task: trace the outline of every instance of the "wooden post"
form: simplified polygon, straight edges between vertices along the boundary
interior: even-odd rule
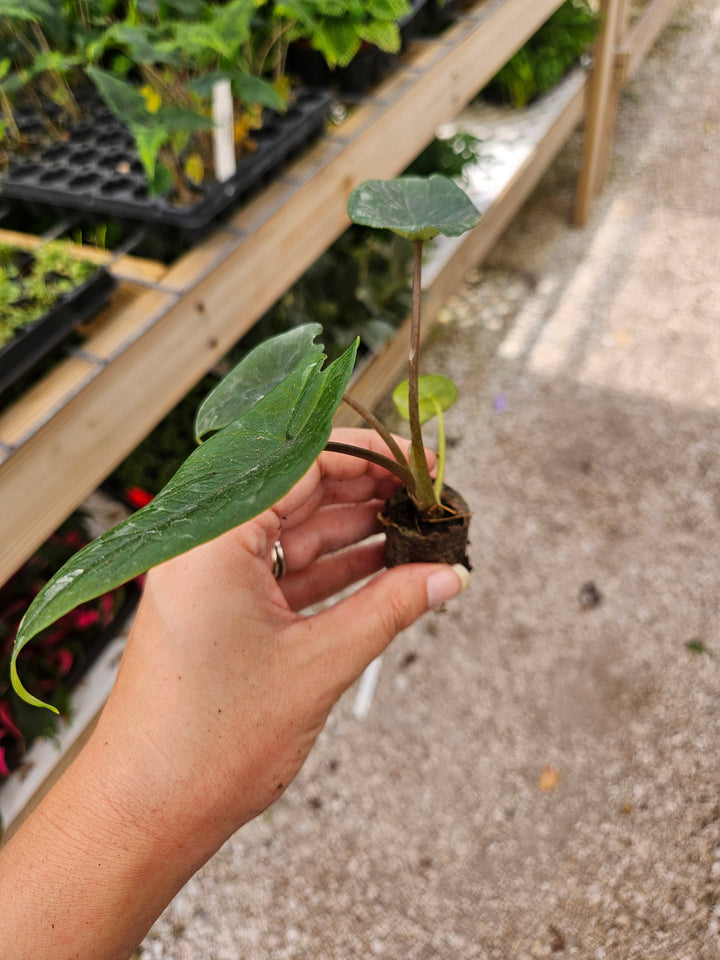
[[[601,7],[602,24],[600,34],[595,45],[593,71],[588,85],[583,162],[579,175],[575,211],[575,223],[581,226],[586,223],[594,199],[601,188],[606,176],[612,136],[612,129],[617,101],[618,87],[616,68],[616,57],[619,37],[626,29],[629,7],[629,0],[602,0]]]

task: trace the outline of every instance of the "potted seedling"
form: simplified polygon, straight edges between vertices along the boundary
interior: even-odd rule
[[[115,286],[115,281],[107,271],[96,264],[70,254],[70,245],[55,240],[30,249],[0,242],[0,390],[9,385],[70,333],[77,326],[88,319],[102,307]]]
[[[357,350],[357,341],[328,366],[317,338],[323,329],[315,323],[289,330],[254,348],[203,401],[196,417],[196,436],[202,441],[155,498],[130,518],[92,542],[60,569],[31,604],[18,630],[11,667],[12,682],[19,695],[40,706],[42,701],[23,687],[17,671],[17,655],[34,636],[76,606],[201,543],[206,542],[274,505],[304,474],[324,448],[363,457],[386,467],[402,480],[403,486],[382,512],[388,528],[388,565],[422,559],[467,563],[466,548],[469,514],[465,502],[443,486],[444,454],[441,428],[438,470],[435,479],[428,468],[422,434],[422,423],[455,402],[456,388],[445,378],[419,376],[421,305],[421,267],[424,242],[439,234],[456,237],[475,226],[480,216],[464,191],[442,176],[364,182],[352,194],[347,209],[355,222],[387,228],[405,237],[413,245],[413,289],[408,382],[396,390],[396,401],[409,420],[411,441],[407,458],[384,426],[346,394]],[[330,441],[333,417],[343,399],[350,403],[385,438],[391,457]],[[441,547],[426,545],[439,538]],[[445,544],[459,534],[459,543]]]

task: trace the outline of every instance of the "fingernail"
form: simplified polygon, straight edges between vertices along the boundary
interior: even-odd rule
[[[471,582],[470,572],[461,563],[451,566],[446,566],[431,574],[427,581],[427,587],[428,603],[430,607],[434,607],[454,597],[468,588]]]

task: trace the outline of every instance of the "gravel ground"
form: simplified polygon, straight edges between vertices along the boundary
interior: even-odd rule
[[[176,898],[140,949],[142,960],[358,960],[523,960],[543,957],[633,960],[718,960],[720,953],[720,712],[718,585],[720,581],[720,273],[716,262],[720,241],[720,9],[714,0],[681,3],[674,19],[622,99],[610,180],[584,231],[568,226],[581,141],[574,138],[483,268],[453,298],[426,354],[426,368],[453,376],[464,400],[449,416],[451,483],[466,494],[473,510],[474,585],[462,598],[403,634],[384,657],[368,716],[357,719],[355,689],[340,703],[297,782],[273,808],[234,837]]]

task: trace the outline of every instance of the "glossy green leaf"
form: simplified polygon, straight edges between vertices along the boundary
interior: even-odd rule
[[[302,363],[308,368],[314,364],[323,351],[323,344],[313,342],[323,332],[320,324],[310,323],[287,331],[263,342],[250,351],[222,380],[202,402],[197,412],[195,424],[195,433],[198,440],[207,434],[222,428],[240,417],[278,385],[292,370]]]
[[[144,508],[82,549],[56,573],[31,604],[18,630],[10,666],[14,690],[28,702],[47,706],[24,690],[17,672],[17,655],[32,638],[76,606],[101,595],[150,568],[207,541],[248,520],[275,504],[306,472],[328,442],[335,413],[352,373],[358,341],[339,358],[322,370],[323,356],[319,354],[310,368],[302,361],[271,391],[241,417],[217,433],[192,453],[163,490]]]
[[[452,180],[438,174],[428,177],[408,176],[387,180],[369,180],[361,184],[351,193],[348,203],[348,214],[352,222],[372,227],[390,229],[412,241],[424,241],[440,234],[450,237],[458,236],[472,228],[479,222],[481,215],[469,198]]]
[[[457,388],[453,381],[440,375],[427,375],[419,378],[418,385],[419,411],[421,425],[438,414],[438,410],[445,411],[457,401],[458,397]],[[409,420],[409,385],[407,379],[397,386],[393,392],[393,401],[399,413],[405,420]]]

